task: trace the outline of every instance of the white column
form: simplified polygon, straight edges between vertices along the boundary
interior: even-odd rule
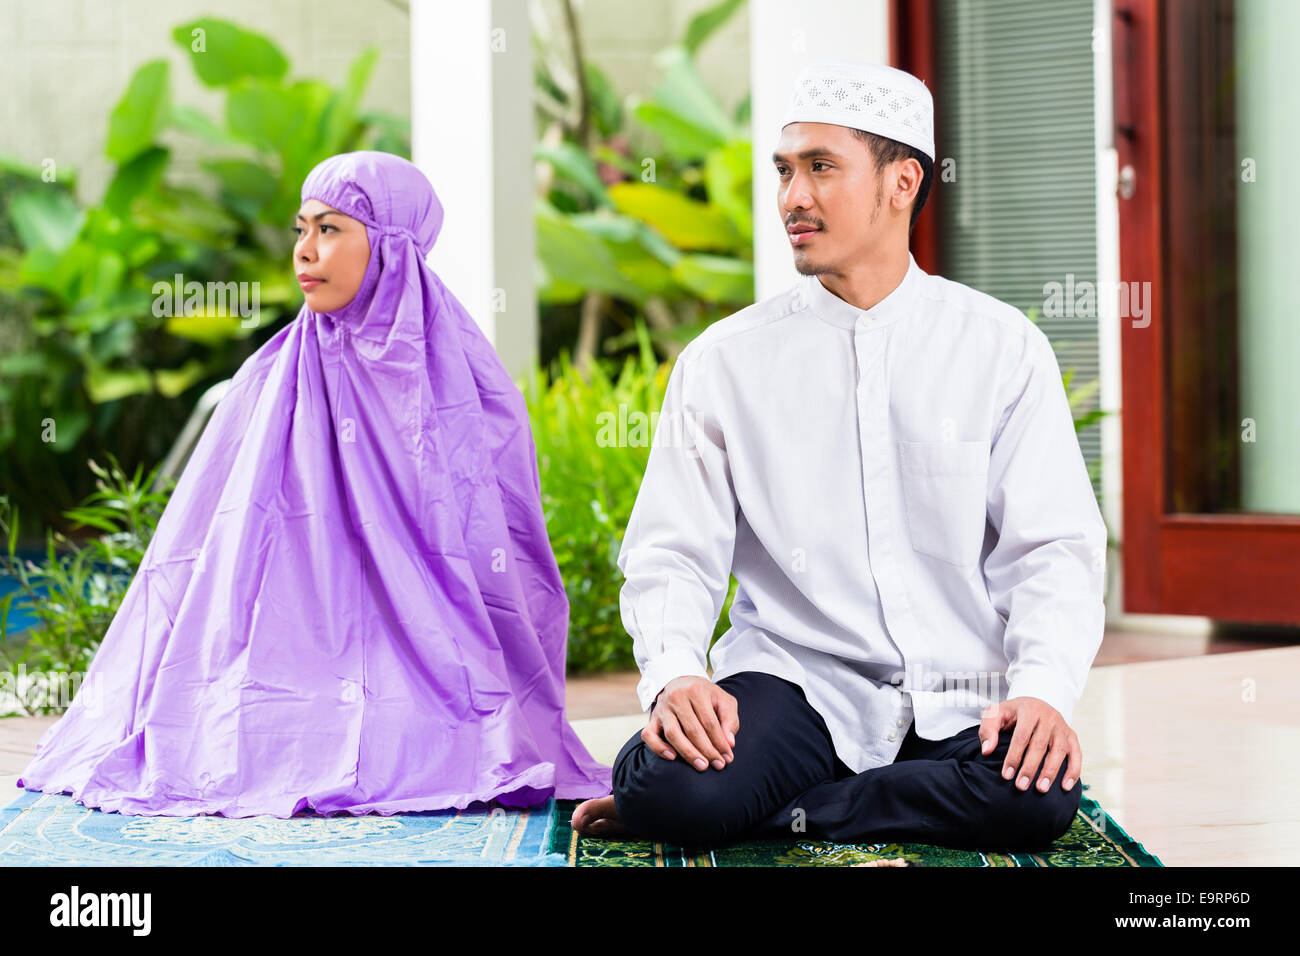
[[[410,5],[412,158],[431,182],[446,212],[442,229],[427,262],[478,323],[513,376],[520,378],[536,361],[538,322],[534,277],[532,60],[531,33],[526,0],[480,0],[456,4],[445,0],[412,0]]]
[[[819,59],[854,59],[889,64],[889,21],[887,0],[827,0],[814,4],[790,3],[785,0],[750,0],[750,21],[752,114],[755,287],[758,301],[783,291],[798,279],[791,249],[777,206],[777,178],[770,159],[780,135],[780,121],[790,101],[795,77],[809,61]]]
[[[1111,0],[1093,0],[1094,14],[1093,40],[1094,134],[1096,154],[1097,290],[1115,289],[1120,279],[1118,172],[1118,156],[1114,141],[1113,94],[1112,13]],[[1101,488],[1103,516],[1118,544],[1122,543],[1123,514],[1121,400],[1121,320],[1118,316],[1117,295],[1098,294],[1099,407],[1114,412],[1100,421]],[[1107,622],[1118,622],[1122,615],[1122,547],[1107,553]]]

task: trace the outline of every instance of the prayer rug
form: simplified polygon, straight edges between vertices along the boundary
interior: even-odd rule
[[[1085,792],[1070,829],[1049,847],[1038,853],[1000,853],[959,850],[917,843],[842,844],[812,840],[745,840],[731,847],[709,851],[635,839],[618,840],[579,836],[568,823],[579,800],[558,800],[550,851],[563,855],[567,866],[723,867],[754,866],[860,866],[1063,867],[1162,867],[1162,862],[1131,837]]]
[[[565,866],[564,856],[547,851],[556,814],[555,800],[529,811],[479,802],[466,809],[412,813],[325,816],[301,813],[289,819],[264,816],[229,818],[213,815],[182,817],[127,815],[86,808],[67,795],[26,791],[0,813],[0,866],[557,866]]]

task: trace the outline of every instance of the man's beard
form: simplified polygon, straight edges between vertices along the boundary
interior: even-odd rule
[[[794,255],[794,264],[797,272],[802,275],[819,275],[838,271],[835,265],[825,260],[818,260],[806,253]],[[881,184],[878,180],[875,195],[875,202],[869,224],[874,226],[878,219],[883,199]]]

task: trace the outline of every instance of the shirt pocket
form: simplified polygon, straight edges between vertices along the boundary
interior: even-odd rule
[[[977,562],[982,545],[987,517],[986,496],[990,449],[989,440],[976,441],[898,442],[907,523],[914,550],[959,567],[971,567]]]

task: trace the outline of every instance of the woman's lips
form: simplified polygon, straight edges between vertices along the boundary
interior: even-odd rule
[[[324,280],[320,279],[299,277],[299,284],[304,291],[312,289],[323,282]]]

